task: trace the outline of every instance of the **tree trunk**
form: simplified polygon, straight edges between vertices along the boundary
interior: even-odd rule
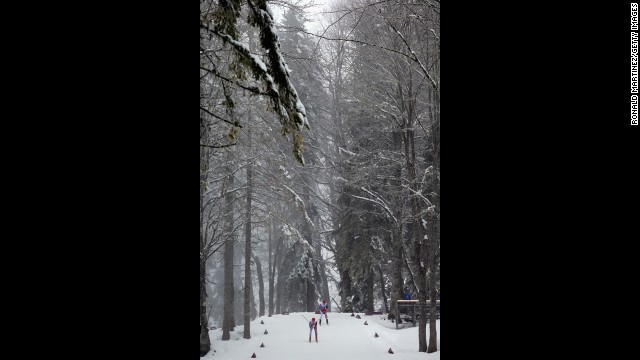
[[[429,311],[430,327],[429,342],[427,352],[430,353],[437,351],[437,341],[436,318],[436,270],[435,247],[434,247],[436,235],[436,220],[434,216],[429,216],[428,223],[428,240],[427,240],[429,247],[428,251],[429,273],[429,293],[430,302]]]
[[[341,274],[341,283],[342,293],[341,306],[345,312],[353,312],[353,308],[351,302],[351,280],[350,276],[349,271],[345,270]]]
[[[386,294],[385,287],[384,275],[381,267],[379,266],[377,267],[378,271],[380,280],[381,291],[383,299],[383,306],[384,312],[388,314],[389,312],[387,296]]]
[[[414,240],[414,248],[416,253],[417,269],[418,267],[417,276],[418,278],[416,282],[419,288],[418,290],[419,310],[420,317],[419,318],[419,327],[418,331],[419,335],[419,352],[427,352],[426,323],[426,301],[427,297],[426,274],[426,248],[424,240],[419,242]],[[417,237],[421,237],[422,231],[421,232],[422,226],[416,223],[413,227],[414,229],[414,235]],[[420,218],[416,217],[415,221],[420,221]]]
[[[312,275],[307,278],[306,295],[306,307],[307,311],[312,312],[316,311],[316,304],[315,287]],[[313,262],[311,258],[312,254],[309,254],[309,258],[307,260],[307,267],[310,272],[313,273]]]
[[[200,268],[200,357],[205,356],[210,350],[211,343],[208,332],[208,318],[206,308],[207,301],[206,288],[206,275],[205,260],[201,259]]]
[[[259,259],[258,256],[254,256],[254,261],[256,264],[256,268],[258,277],[259,289],[259,316],[264,316],[265,312],[264,286],[263,276],[262,271],[261,264]]]
[[[367,298],[365,306],[367,311],[371,312],[375,311],[374,306],[374,272],[372,268],[372,265],[369,261],[369,265],[367,268]]]
[[[316,300],[314,277],[314,256],[312,252],[308,252],[308,259],[306,265],[309,275],[306,281],[306,311],[312,312],[316,310]],[[309,185],[313,180],[307,172],[303,172],[301,176],[303,184],[302,192],[301,196],[305,205],[306,212],[309,217],[313,216],[313,207],[311,203],[309,194],[310,192]],[[313,232],[312,225],[306,215],[304,217],[304,223],[302,227],[304,237],[313,249]],[[312,164],[310,160],[308,164]]]
[[[238,266],[234,265],[234,294],[237,293],[241,295],[237,298],[234,298],[234,326],[244,325],[244,262],[244,242],[240,241],[240,239],[235,237],[234,248],[234,254],[240,254],[240,263]],[[242,236],[244,236],[244,229],[242,229]]]
[[[398,221],[394,226],[391,234],[392,238],[391,279],[391,302],[388,314],[388,318],[394,318],[396,321],[401,322],[396,306],[398,300],[402,298],[403,292],[402,290],[403,282],[402,268],[403,264],[403,243],[402,239],[403,235],[403,209],[402,200],[398,199],[394,210],[395,216]],[[392,187],[401,189],[402,164],[398,164],[395,169],[394,177],[391,181]],[[393,131],[392,136],[393,138],[394,150],[400,152],[402,148],[403,139],[401,131]]]
[[[322,237],[318,237],[314,242],[313,246],[315,254],[314,259],[314,266],[316,282],[318,284],[320,284],[320,288],[319,292],[321,295],[322,299],[327,301],[327,311],[331,312],[331,304],[329,291],[328,282],[325,263],[322,256]],[[317,215],[317,211],[315,207],[313,209],[313,215],[315,219]],[[320,227],[318,219],[317,223],[318,228]]]
[[[276,284],[276,314],[281,314],[283,311],[283,302],[284,282],[284,278],[282,273],[279,269],[277,276],[278,280]]]
[[[277,314],[282,314],[281,307],[282,287],[280,281],[280,273],[278,276],[278,282],[276,286],[276,290],[275,307],[275,313]]]
[[[326,271],[326,267],[322,258],[321,255],[318,256],[320,256],[319,263],[319,267],[322,284],[322,296],[324,300],[327,300],[327,312],[331,312],[331,305],[328,282]],[[319,250],[318,254],[321,254]]]
[[[440,170],[439,153],[440,135],[439,102],[438,95],[434,92],[430,90],[430,98],[432,102],[431,110],[431,135],[433,147],[433,173],[431,177],[432,193],[433,212],[428,212],[429,220],[428,224],[429,234],[428,244],[429,246],[429,276],[431,305],[430,308],[430,329],[429,344],[427,352],[430,353],[437,351],[436,309],[436,286],[440,237],[439,216],[440,207],[439,198],[440,191],[439,180]]]
[[[207,255],[205,252],[205,240],[203,232],[204,224],[204,199],[205,187],[207,180],[207,168],[206,151],[202,146],[200,149],[200,162],[201,166],[200,181],[200,355],[201,357],[207,354],[210,350],[211,344],[208,332],[207,300],[206,285],[206,263]],[[201,137],[207,137],[207,126],[201,126]]]
[[[277,233],[274,227],[274,235],[277,239],[277,243],[275,251],[271,273],[270,294],[271,298],[270,301],[272,304],[270,310],[273,308],[273,296],[275,295],[276,300],[275,307],[273,311],[276,314],[280,314],[280,301],[281,293],[279,283],[280,285],[280,277],[278,276],[278,286],[275,288],[276,270],[277,266],[279,263],[280,258],[279,254],[282,241],[282,236],[275,236]],[[278,267],[278,275],[280,274],[280,271]]]
[[[393,253],[391,267],[392,265],[392,281],[391,304],[391,308],[389,312],[389,318],[394,318],[400,322],[399,314],[396,313],[396,306],[397,300],[402,299],[403,291],[403,277],[402,273],[403,261],[403,255],[402,224],[401,222],[395,226],[393,230]]]
[[[280,245],[283,240],[283,234],[278,232],[278,245],[276,251],[276,258],[274,261],[274,275],[276,266],[277,266],[277,272],[276,295],[276,313],[280,314],[286,310],[289,310],[285,307],[289,304],[284,304],[284,294],[285,278],[286,274],[282,271],[283,261],[283,257],[281,253],[282,250]]]
[[[412,232],[411,236],[414,250],[414,262],[418,270],[416,280],[419,304],[419,351],[422,352],[427,352],[426,325],[426,266],[426,258],[425,243],[422,234],[422,219],[420,215],[420,202],[416,194],[418,190],[416,171],[415,134],[414,128],[415,122],[415,94],[413,90],[412,75],[413,71],[409,69],[408,78],[408,87],[405,97],[401,84],[398,85],[398,97],[402,105],[402,110],[406,115],[403,120],[404,129],[403,134],[405,155],[407,171],[407,180],[409,181],[411,210]]]
[[[251,313],[251,296],[252,292],[251,271],[251,198],[253,182],[252,181],[252,169],[250,158],[247,162],[247,167],[246,171],[247,181],[246,206],[245,240],[245,266],[244,303],[244,339],[251,339],[250,331]],[[249,147],[251,147],[251,132],[249,126],[247,129],[248,141]]]
[[[233,194],[229,192],[225,193],[226,231],[226,237],[224,247],[224,298],[223,331],[221,340],[230,340],[230,332],[234,330],[235,325],[234,304],[234,269],[233,265],[234,257],[234,237],[233,230],[234,226],[233,211]],[[234,182],[234,177],[229,166],[227,166],[227,173],[228,173],[226,189],[231,189]],[[227,161],[231,161],[231,149],[228,153]]]
[[[268,283],[268,315],[270,318],[273,314],[274,306],[274,274],[272,270],[272,228],[273,226],[271,217],[269,217],[268,246]]]

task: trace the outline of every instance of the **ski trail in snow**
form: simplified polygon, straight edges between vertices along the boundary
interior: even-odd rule
[[[309,331],[308,322],[312,317],[320,318],[317,314],[306,312],[287,315],[262,316],[251,322],[251,339],[243,339],[243,326],[236,326],[229,341],[221,341],[222,331],[218,329],[209,331],[213,350],[200,360],[234,360],[249,359],[255,351],[257,360],[388,360],[396,359],[409,360],[440,360],[440,351],[429,354],[418,351],[418,328],[411,327],[400,330],[395,330],[395,324],[378,315],[365,316],[360,312],[361,319],[357,319],[348,313],[329,313],[330,325],[323,321],[323,325],[318,327],[319,344],[314,337],[312,343],[308,342]],[[439,319],[436,325],[438,329],[438,349],[440,348],[439,339]],[[394,355],[388,354],[389,347],[393,349]],[[374,333],[378,333],[379,337],[375,338]],[[269,334],[263,334],[266,328]],[[265,348],[259,347],[264,342]],[[259,324],[262,319],[265,324]],[[363,325],[366,320],[369,325]],[[305,316],[306,320],[301,315]]]
[[[394,339],[389,330],[375,324],[372,316],[362,316],[359,320],[347,313],[329,313],[330,326],[323,320],[323,324],[318,326],[318,343],[315,343],[315,333],[310,344],[308,322],[301,315],[309,320],[313,317],[319,318],[318,314],[308,313],[292,313],[288,315],[276,315],[271,318],[263,317],[265,324],[259,324],[260,318],[251,325],[251,339],[242,339],[242,328],[237,326],[230,341],[225,342],[220,341],[221,331],[212,331],[213,348],[219,350],[214,354],[208,354],[206,359],[223,360],[249,358],[255,351],[257,359],[268,360],[298,359],[313,360],[337,360],[356,359],[379,360],[386,359],[390,356],[387,352],[390,347],[396,351]],[[379,334],[379,338],[374,337],[375,332]],[[265,348],[260,348],[261,343],[265,344]],[[264,329],[268,329],[268,334],[264,334]],[[368,321],[369,325],[364,325],[364,321]]]
[[[294,353],[304,354],[305,360],[314,360],[363,359],[380,360],[372,348],[370,343],[366,340],[363,333],[364,329],[363,321],[352,318],[347,314],[329,313],[329,326],[323,320],[323,325],[318,325],[318,336],[319,342],[315,344],[315,339],[312,335],[312,343],[308,344],[308,335],[305,339],[307,348],[296,346],[292,349]],[[304,315],[310,319],[310,316]]]
[[[359,340],[363,348],[367,348],[369,351],[366,356],[369,358],[372,358],[376,360],[381,360],[383,354],[387,355],[388,347],[383,351],[384,346],[379,346],[382,344],[387,342],[380,338],[374,338],[374,333],[377,331],[373,328],[377,328],[371,321],[367,320],[368,316],[362,316],[362,319],[355,319],[354,321],[356,329],[354,329],[354,333],[356,333]],[[370,325],[364,325],[365,320]],[[357,329],[358,326],[361,329]]]
[[[330,350],[322,351],[332,359],[362,359],[381,360],[381,355],[385,355],[383,351],[378,355],[379,349],[373,343],[374,338],[372,332],[371,339],[368,339],[368,333],[369,327],[364,325],[364,319],[357,319],[350,317],[350,314],[336,313],[330,318],[330,324],[327,328],[323,325],[323,333],[326,333],[328,346]]]

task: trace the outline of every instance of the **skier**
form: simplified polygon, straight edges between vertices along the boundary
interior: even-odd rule
[[[327,309],[327,305],[326,300],[323,300],[321,304],[319,304],[320,316],[320,318],[319,323],[321,327],[322,320],[322,316],[324,315],[327,325],[328,325]]]
[[[311,336],[314,329],[315,329],[315,334],[316,342],[318,342],[317,327],[317,323],[315,317],[314,319],[313,317],[309,323],[310,332],[309,337],[309,342],[311,342]]]

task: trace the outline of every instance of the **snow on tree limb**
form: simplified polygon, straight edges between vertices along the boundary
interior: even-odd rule
[[[433,176],[435,170],[432,164],[425,169],[424,173],[420,182],[425,184],[427,175],[429,175]]]
[[[308,223],[310,224],[312,228],[316,228],[307,213],[305,204],[301,197],[293,190],[287,186],[283,184],[282,185],[282,186],[292,193],[294,196],[296,204],[302,209],[305,218]]]
[[[416,62],[420,67],[424,75],[425,75],[436,92],[440,91],[438,86],[428,72],[411,47],[408,42],[399,30],[397,30],[395,26],[387,19],[385,19],[395,32],[397,33],[413,56],[414,57],[409,57],[412,61]]]
[[[411,56],[403,52],[385,47],[383,46],[355,39],[341,38],[329,38],[324,35],[331,26],[340,21],[343,17],[352,12],[371,6],[378,5],[388,1],[384,0],[383,1],[375,2],[371,4],[367,4],[361,8],[359,7],[349,10],[345,10],[346,12],[337,20],[326,28],[322,34],[316,34],[299,29],[298,31],[323,39],[328,40],[349,42],[353,42],[382,49],[391,52],[399,54],[406,57],[412,61],[418,64],[423,74],[435,91],[439,93],[439,87],[438,85],[431,76],[429,72],[413,50],[406,39],[400,31],[393,25],[389,19],[381,15],[380,18],[384,19],[389,25],[399,36],[410,52]],[[429,28],[429,29],[439,42],[439,38],[433,29]],[[435,6],[429,2],[428,2],[431,6]],[[382,7],[377,10],[381,11]]]
[[[280,51],[280,47],[271,12],[268,8],[266,0],[246,0],[254,16],[250,18],[250,24],[259,28],[260,32],[260,41],[263,48],[268,51],[267,56],[269,64],[269,70],[273,74],[273,78],[279,89],[280,102],[286,111],[286,115],[280,111],[279,113],[283,127],[283,135],[293,131],[294,150],[294,154],[299,161],[304,164],[302,156],[302,137],[301,132],[303,128],[309,128],[309,124],[306,117],[306,111],[303,104],[302,104],[286,70],[286,63]]]
[[[261,79],[267,84],[267,95],[273,98],[278,98],[279,94],[273,79],[267,71],[266,65],[255,55],[251,54],[249,48],[243,43],[235,40],[230,35],[215,31],[212,31],[224,41],[232,45],[239,55],[245,58],[244,59],[250,63],[250,67],[256,78]]]
[[[280,51],[280,47],[274,24],[273,17],[266,0],[228,0],[219,2],[216,11],[201,18],[201,28],[209,33],[218,37],[225,43],[231,46],[241,64],[250,69],[254,78],[264,84],[274,112],[278,115],[282,128],[282,135],[292,134],[294,156],[304,166],[302,132],[304,128],[310,129],[304,105],[300,100],[287,71],[287,65]],[[267,65],[258,56],[251,53],[246,45],[239,41],[239,32],[237,26],[237,20],[240,16],[240,11],[243,3],[247,4],[250,10],[249,24],[259,30],[260,46],[266,51]],[[208,27],[212,21],[213,28]]]
[[[375,203],[381,207],[386,211],[389,216],[389,217],[393,219],[395,223],[399,223],[398,222],[397,218],[393,215],[393,213],[389,208],[384,200],[383,200],[378,196],[369,190],[363,187],[361,187],[361,189],[374,197],[376,199],[372,199],[355,195],[350,195],[355,198],[356,198]]]
[[[338,147],[339,153],[345,153],[351,156],[357,156],[357,154],[348,150],[345,149],[341,147]]]
[[[375,108],[381,112],[386,114],[390,116],[395,123],[400,127],[401,127],[401,124],[396,115],[392,113],[377,105],[374,105]]]
[[[408,258],[412,257],[411,256],[411,255],[407,253],[406,249],[403,248],[404,257],[403,255],[403,257],[405,261],[405,265],[408,271],[406,272],[409,274],[410,280],[414,289],[419,293],[419,289],[421,289],[416,285],[418,285],[415,280],[416,277],[413,270],[410,265]]]
[[[307,260],[309,260],[314,256],[315,252],[313,248],[305,238],[300,233],[297,229],[290,225],[283,223],[280,228],[284,236],[285,241],[284,244],[287,249],[292,249],[297,253],[294,259],[294,264],[293,268],[289,274],[286,280],[301,279],[313,279],[314,271],[313,267],[309,268],[307,266]],[[295,250],[298,244],[299,245],[298,250]]]
[[[237,81],[230,79],[220,74],[215,68],[214,66],[214,69],[209,69],[202,67],[200,67],[200,69],[212,74],[213,75],[231,84],[233,84],[245,90],[247,90],[255,94],[269,96],[269,94],[265,92],[260,91],[257,87],[250,86],[246,86],[242,84]]]
[[[436,40],[440,41],[440,40],[436,33],[435,34],[435,30],[431,28],[428,28],[429,31],[433,34],[436,39]]]
[[[412,189],[408,186],[403,184],[402,186],[409,190],[416,195],[422,199],[431,207],[433,207],[434,206],[431,201],[424,196],[420,191],[416,191]]]
[[[322,234],[334,232],[337,229],[332,228],[331,229],[323,230],[318,233],[321,234]]]
[[[353,42],[365,45],[370,46],[384,50],[399,54],[406,57],[407,54],[390,48],[375,44],[364,41],[354,39],[338,38],[333,38],[327,37],[323,35],[319,35],[302,29],[299,29],[300,32],[313,36],[317,37],[324,40],[335,41]]]
[[[281,230],[288,242],[285,246],[292,246],[296,244],[301,244],[306,251],[313,253],[313,248],[308,242],[300,233],[296,228],[284,222],[281,226]]]

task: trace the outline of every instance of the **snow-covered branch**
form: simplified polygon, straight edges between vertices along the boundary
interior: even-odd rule
[[[436,92],[439,92],[439,87],[433,79],[425,67],[419,59],[401,32],[397,30],[395,26],[387,19],[385,19],[395,32],[397,33],[413,56],[412,58],[407,55],[403,54],[413,61],[417,63],[420,67],[424,75],[425,75]]]
[[[383,200],[378,196],[372,192],[363,187],[361,187],[361,189],[374,197],[376,199],[372,199],[355,195],[351,195],[352,197],[367,201],[372,202],[378,205],[384,209],[387,213],[389,217],[393,219],[395,223],[399,223],[398,222],[397,218],[393,215],[393,213],[389,208],[384,200]]]
[[[283,184],[282,185],[283,187],[293,194],[297,205],[299,205],[303,212],[304,216],[306,220],[311,226],[312,228],[316,228],[315,227],[308,215],[305,204],[301,197],[293,190],[287,186]]]
[[[418,291],[419,293],[419,288],[415,280],[415,276],[413,271],[408,261],[409,256],[406,251],[407,250],[403,250],[404,254],[405,265],[407,269],[407,273],[408,273],[412,284],[417,293]]]
[[[422,193],[423,192],[413,190],[413,189],[408,186],[404,184],[401,186],[410,191],[415,195],[417,196],[426,202],[429,206],[433,206],[433,205],[430,200],[423,196]]]

